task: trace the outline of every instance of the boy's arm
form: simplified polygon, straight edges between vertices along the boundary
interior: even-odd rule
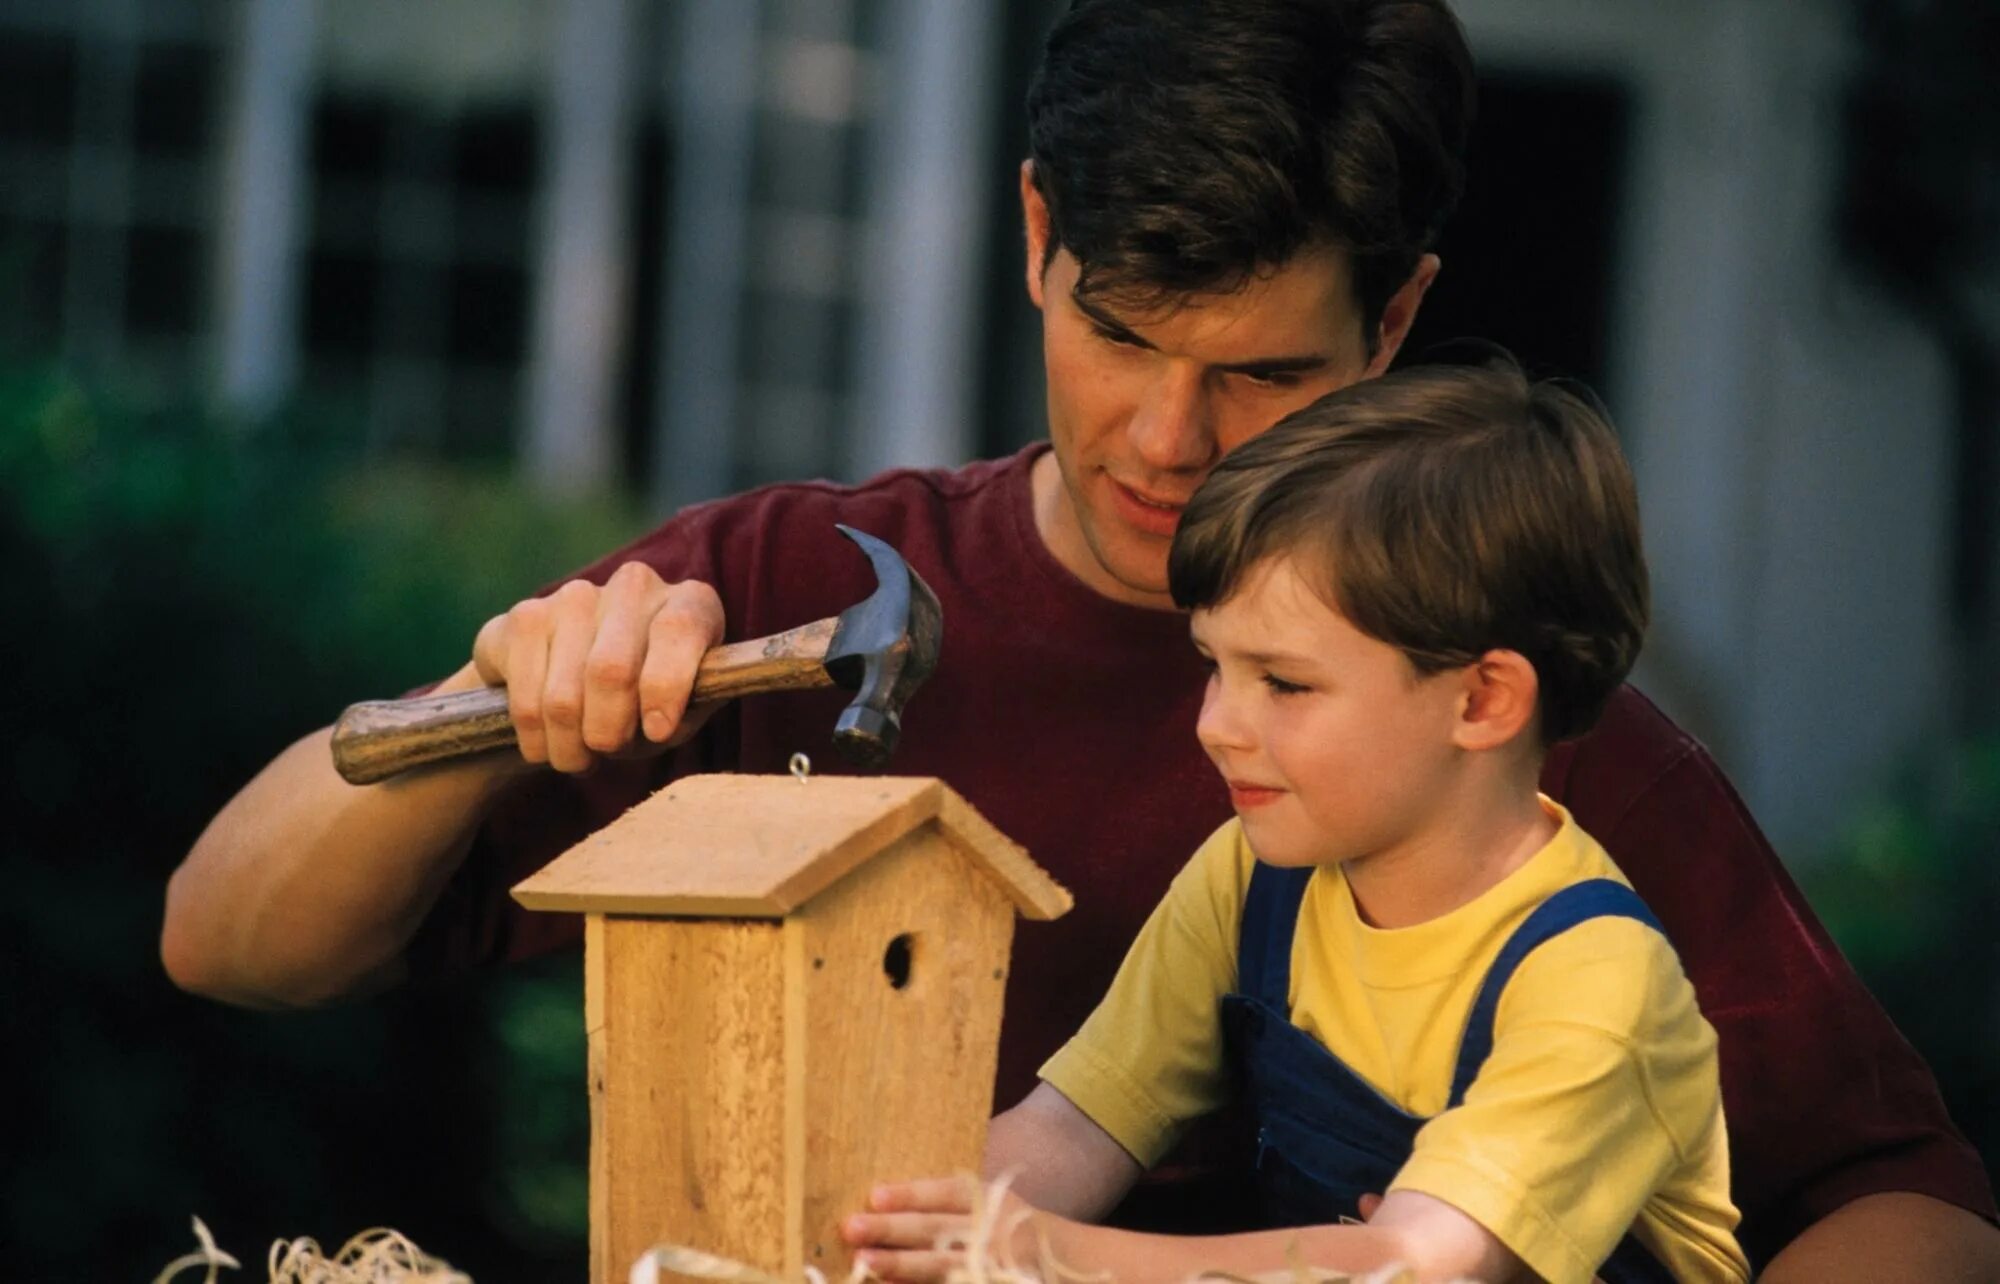
[[[1244,1276],[1289,1270],[1298,1262],[1328,1270],[1367,1271],[1398,1262],[1414,1271],[1420,1282],[1472,1278],[1494,1284],[1532,1278],[1518,1258],[1473,1219],[1443,1201],[1415,1192],[1393,1191],[1366,1225],[1320,1226],[1205,1237],[1187,1237],[1127,1231],[1085,1224],[1033,1208],[1010,1194],[996,1224],[1008,1237],[1004,1246],[1018,1263],[1035,1264],[1044,1246],[1060,1266],[1079,1275],[1106,1274],[1123,1284],[1173,1284],[1205,1271]],[[956,1263],[953,1254],[936,1249],[942,1237],[967,1235],[973,1227],[973,1189],[963,1180],[943,1179],[879,1187],[871,1200],[871,1212],[849,1216],[842,1228],[862,1264],[893,1284],[937,1284]]]
[[[988,1181],[1011,1176],[1011,1189],[1037,1208],[1080,1221],[1096,1221],[1109,1213],[1132,1187],[1144,1169],[1113,1137],[1052,1086],[1042,1082],[1018,1105],[994,1118],[990,1125],[982,1175]]]

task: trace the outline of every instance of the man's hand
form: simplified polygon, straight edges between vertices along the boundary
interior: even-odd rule
[[[473,646],[473,671],[486,686],[505,686],[522,758],[570,773],[588,771],[602,756],[655,753],[688,739],[708,716],[710,708],[688,705],[700,657],[724,638],[724,612],[714,588],[697,581],[668,583],[643,562],[627,562],[601,587],[584,580],[569,581],[547,597],[524,600],[482,626]]]

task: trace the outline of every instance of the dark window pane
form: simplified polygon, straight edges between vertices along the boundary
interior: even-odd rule
[[[527,286],[524,273],[516,268],[459,264],[449,272],[450,317],[446,352],[450,361],[484,365],[512,365],[522,360],[525,344]]]
[[[136,73],[134,144],[139,152],[199,156],[211,134],[218,66],[214,50],[186,45],[148,45],[140,48]]]
[[[127,255],[125,325],[134,335],[183,336],[197,333],[203,310],[201,293],[205,279],[202,236],[194,231],[139,226],[131,229],[127,239]]]
[[[56,146],[69,144],[75,131],[74,107],[76,98],[77,60],[75,43],[67,37],[12,32],[0,41],[0,140]]]
[[[494,194],[527,193],[534,184],[537,157],[533,118],[528,110],[520,108],[473,110],[458,118],[453,145],[453,176],[458,188]]]
[[[1535,373],[1578,377],[1603,391],[1609,351],[1614,248],[1631,113],[1630,94],[1618,83],[1576,79],[1497,79],[1481,82],[1479,115],[1470,147],[1465,197],[1442,235],[1438,251],[1445,266],[1424,301],[1403,354],[1414,358],[1432,343],[1467,336],[1493,340],[1506,347]]]
[[[375,328],[376,295],[379,288],[380,265],[376,260],[316,251],[308,262],[306,342],[309,351],[363,358],[369,351]]]
[[[323,96],[315,105],[312,121],[312,163],[315,173],[353,179],[380,178],[385,168],[391,117],[384,104]]]

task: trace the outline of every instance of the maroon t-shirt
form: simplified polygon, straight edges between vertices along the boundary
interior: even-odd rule
[[[862,485],[787,484],[692,508],[582,574],[601,583],[622,562],[642,559],[667,578],[710,582],[726,605],[730,640],[764,635],[839,612],[875,588],[866,558],[832,529],[838,520],[889,541],[936,591],[946,620],[939,666],[907,708],[895,773],[941,776],[1074,892],[1076,908],[1057,922],[1020,924],[1003,1028],[996,1102],[1009,1106],[1032,1088],[1038,1066],[1091,1012],[1145,918],[1193,850],[1232,810],[1193,733],[1206,678],[1181,615],[1113,603],[1086,587],[1056,562],[1033,528],[1028,470],[1045,446],[953,471],[895,471]],[[1762,1257],[1838,1205],[1867,1192],[1914,1191],[1993,1217],[1992,1191],[1977,1156],[1949,1122],[1929,1071],[1850,971],[1710,756],[1636,691],[1622,689],[1593,733],[1552,753],[1542,782],[1609,851],[1665,925],[1717,1033],[1736,1194],[1748,1244]],[[411,951],[419,971],[531,956],[580,939],[577,917],[520,911],[506,890],[675,774],[700,770],[779,772],[802,749],[822,774],[845,770],[827,743],[844,691],[766,695],[728,705],[691,746],[651,763],[608,763],[581,780],[552,773],[526,780],[493,815]]]

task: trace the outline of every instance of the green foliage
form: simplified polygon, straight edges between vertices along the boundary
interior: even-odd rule
[[[1838,849],[1808,871],[1808,892],[1827,926],[1870,988],[1935,1071],[1954,1119],[1990,1163],[2000,1156],[2000,938],[1993,926],[2000,918],[2000,735],[1951,747],[1908,771],[1902,780],[1861,814]]]
[[[332,1012],[276,1016],[235,1012],[176,993],[159,970],[156,941],[165,879],[213,812],[272,754],[358,698],[393,694],[458,667],[484,618],[619,541],[637,520],[622,504],[556,506],[534,500],[501,476],[364,460],[284,443],[282,431],[247,440],[189,407],[134,408],[50,370],[0,371],[0,577],[9,598],[0,659],[10,697],[1,754],[6,824],[0,1001],[27,1050],[28,1107],[16,1117],[6,1149],[33,1161],[0,1166],[0,1235],[21,1278],[146,1278],[181,1246],[191,1212],[248,1255],[279,1234],[336,1240],[387,1221],[482,1278],[580,1277],[583,1251],[584,1071],[576,966],[530,969],[467,994],[412,993]]]

